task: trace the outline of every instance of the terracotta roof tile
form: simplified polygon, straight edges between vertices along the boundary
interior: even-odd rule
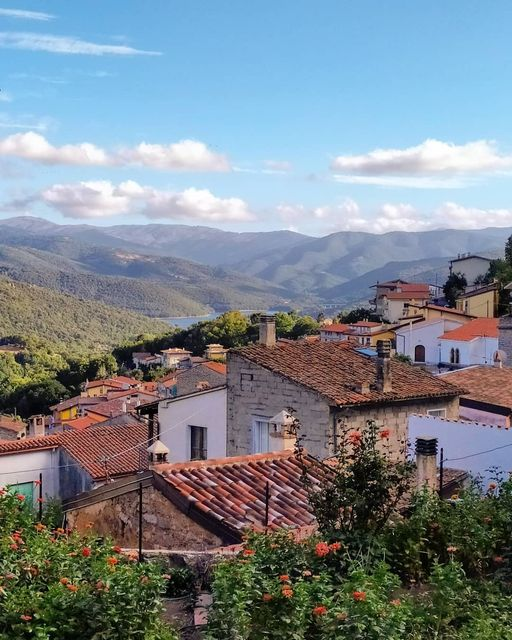
[[[444,373],[441,377],[459,386],[464,387],[467,391],[464,397],[478,401],[508,408],[512,410],[512,369],[508,368],[501,368],[489,366],[476,366],[466,368],[451,372]]]
[[[447,332],[440,336],[440,339],[460,341],[470,341],[476,338],[481,337],[498,338],[498,318],[477,318],[457,328]]]
[[[8,416],[0,415],[0,428],[1,428],[18,433],[25,430],[27,426],[25,422],[21,420],[14,420]]]
[[[318,342],[312,343],[300,342],[284,343],[270,348],[257,344],[232,351],[229,357],[240,357],[291,380],[324,396],[334,406],[353,405],[361,405],[431,397],[445,397],[459,395],[461,390],[422,369],[391,359],[392,391],[385,393],[376,390],[376,359],[359,353],[345,342]],[[369,393],[363,393],[358,389],[363,384],[371,385]]]
[[[348,324],[338,323],[332,323],[334,324],[325,325],[320,328],[321,333],[322,332],[347,333],[350,332],[350,328]]]
[[[221,374],[226,375],[227,373],[227,365],[224,363],[213,361],[207,361],[209,362],[205,362],[202,366],[206,367],[211,370]]]
[[[99,416],[98,417],[92,416],[87,415],[87,416],[80,417],[70,420],[64,420],[62,424],[65,428],[69,428],[73,430],[82,430],[91,426],[103,420],[103,418]]]
[[[0,456],[12,453],[19,453],[57,447],[61,447],[85,469],[94,480],[100,480],[106,477],[105,469],[110,477],[129,474],[136,472],[141,468],[147,468],[147,460],[146,443],[148,435],[147,426],[133,419],[129,424],[103,426],[99,425],[80,431],[71,431],[40,437],[31,437],[15,441],[0,441]]]
[[[238,533],[249,527],[263,530],[265,523],[265,494],[267,481],[270,488],[269,513],[269,528],[296,527],[314,524],[314,518],[310,510],[307,494],[301,482],[301,468],[292,451],[285,451],[204,461],[159,465],[154,469],[189,502],[192,508],[198,509]],[[312,481],[319,484],[328,472],[327,468],[307,456],[306,459]]]

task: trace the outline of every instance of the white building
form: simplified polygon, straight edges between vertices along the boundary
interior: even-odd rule
[[[466,471],[475,477],[480,476],[484,483],[484,491],[488,482],[495,479],[495,468],[503,474],[504,479],[508,478],[508,474],[512,471],[512,429],[475,422],[459,420],[450,420],[442,417],[430,415],[414,415],[409,417],[408,426],[408,439],[412,444],[417,437],[434,437],[438,439],[438,464],[442,447],[445,466]]]
[[[182,462],[200,459],[222,458],[226,456],[227,393],[226,386],[207,389],[167,400],[161,401],[158,406],[158,417],[160,428],[160,440],[169,449],[168,462]]]
[[[486,274],[489,268],[491,261],[490,259],[468,253],[464,254],[460,254],[457,258],[450,261],[450,273],[461,273],[466,279],[468,286],[474,285],[476,280]]]
[[[51,498],[60,497],[59,482],[60,453],[58,443],[52,444],[50,439],[47,447],[40,450],[18,451],[2,455],[0,459],[0,488],[9,485],[17,493],[22,494],[29,503],[36,506],[36,500],[39,494],[39,489],[38,485],[41,477],[43,496]]]
[[[498,348],[498,318],[478,318],[466,324],[455,329],[445,332],[440,338],[441,360],[442,364],[464,366],[493,364],[494,358]]]
[[[443,318],[439,318],[429,321],[422,321],[412,320],[405,324],[395,329],[396,345],[396,352],[410,357],[413,362],[435,365],[442,361],[441,342],[440,337],[448,331],[464,326],[461,323]]]

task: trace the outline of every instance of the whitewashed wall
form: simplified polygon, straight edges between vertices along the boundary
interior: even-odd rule
[[[39,474],[42,473],[42,479],[43,495],[49,497],[59,497],[59,453],[58,449],[48,449],[40,451],[29,451],[10,454],[0,456],[0,487],[10,484],[14,484],[32,482],[39,480]],[[35,489],[34,494],[38,493]]]
[[[493,356],[498,348],[498,338],[486,338],[482,337],[467,341],[460,341],[444,339],[440,340],[441,346],[441,354],[442,362],[450,363],[450,353],[452,348],[459,349],[460,358],[459,363],[463,366],[493,364]]]
[[[443,333],[459,327],[463,324],[452,320],[441,319],[436,320],[416,323],[410,325],[396,330],[396,352],[409,356],[414,362],[415,348],[418,344],[425,346],[426,364],[436,364],[439,362],[441,353],[441,343],[446,341],[438,340]]]
[[[465,470],[475,476],[482,475],[485,487],[493,475],[490,469],[495,466],[502,471],[507,478],[512,469],[512,429],[475,422],[459,421],[429,416],[412,415],[408,421],[409,440],[413,450],[416,437],[428,436],[437,438],[439,450],[443,447],[447,467]]]
[[[159,404],[160,440],[170,449],[169,462],[182,462],[190,460],[190,425],[207,428],[207,446],[208,458],[226,457],[227,392],[225,387],[219,389],[203,392],[162,402]]]

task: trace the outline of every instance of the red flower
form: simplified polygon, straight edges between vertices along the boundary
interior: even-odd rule
[[[290,586],[286,586],[284,587],[283,587],[281,592],[284,597],[287,598],[291,598],[293,595],[293,591]]]
[[[331,551],[336,552],[340,550],[342,546],[343,545],[339,542],[334,542],[329,547]]]
[[[28,615],[21,615],[20,618],[21,620],[26,621],[30,621],[32,620],[32,616]]]
[[[366,592],[362,591],[354,591],[353,593],[353,597],[355,601],[365,601],[366,599]]]
[[[251,556],[255,554],[255,551],[251,549],[244,549],[243,551],[243,555],[246,556]]]
[[[24,495],[20,494],[19,494],[15,497],[21,502],[23,502],[24,501],[26,497]]]
[[[121,547],[117,545],[115,545],[112,547],[112,551],[116,553],[121,553]]]
[[[264,593],[262,596],[262,600],[265,602],[270,602],[273,598],[273,596],[269,593]]]
[[[108,558],[107,559],[107,564],[111,566],[115,566],[120,561],[115,557],[110,557]]]
[[[357,431],[353,431],[348,435],[348,439],[351,444],[355,446],[359,445],[361,443],[362,437],[361,433]]]
[[[71,584],[67,584],[66,586],[69,591],[74,592],[78,591],[78,586]]]
[[[88,557],[91,555],[91,549],[88,547],[84,547],[82,550],[82,556],[87,558]]]
[[[379,434],[380,438],[383,439],[388,439],[390,435],[390,429],[382,429]]]
[[[323,557],[329,554],[330,550],[328,545],[324,542],[318,542],[315,548],[315,553],[317,557]]]
[[[67,585],[69,583],[69,579],[65,577],[61,577],[59,581],[62,585]]]
[[[290,581],[289,575],[285,574],[278,577],[281,582],[286,582]]]
[[[42,484],[41,480],[36,480],[32,482],[34,483],[33,484],[36,486],[40,486]]]
[[[10,545],[9,548],[14,551],[18,550],[18,548],[19,548],[17,544],[14,543]]]
[[[43,503],[45,501],[43,500],[45,499],[41,498],[38,497],[36,501],[39,503]]]
[[[317,605],[312,611],[313,615],[317,616],[321,616],[326,614],[327,613],[327,609],[325,606],[321,605]]]

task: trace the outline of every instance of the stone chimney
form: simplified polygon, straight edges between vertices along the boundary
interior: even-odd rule
[[[275,317],[272,315],[261,315],[259,325],[259,343],[264,345],[268,347],[273,347],[276,343],[276,334]]]
[[[390,356],[391,348],[391,344],[389,340],[379,340],[377,343],[376,376],[376,386],[377,390],[386,393],[392,391],[391,362]]]
[[[426,486],[434,492],[437,488],[437,449],[438,443],[437,438],[426,436],[416,438],[416,480],[417,488],[420,489]]]

